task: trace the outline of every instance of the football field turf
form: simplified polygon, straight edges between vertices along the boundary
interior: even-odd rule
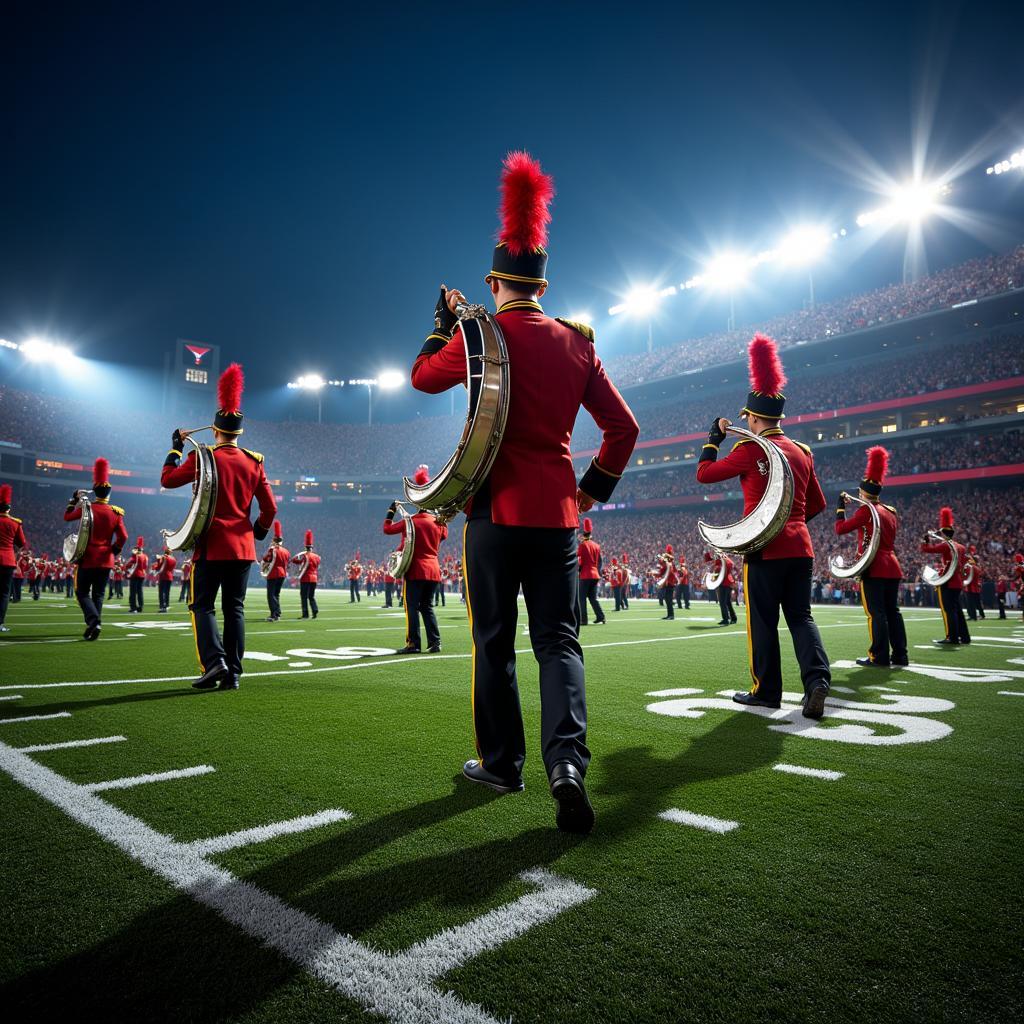
[[[815,610],[834,669],[832,697],[820,724],[803,719],[789,635],[781,635],[788,702],[776,712],[743,710],[720,695],[749,685],[743,609],[737,627],[717,627],[717,606],[701,602],[668,623],[651,601],[583,630],[593,759],[587,782],[597,813],[597,829],[586,839],[558,833],[540,757],[537,675],[522,614],[519,675],[528,741],[526,792],[500,797],[460,778],[461,762],[474,755],[470,707],[470,647],[465,608],[452,598],[439,613],[444,653],[399,659],[405,616],[376,598],[352,606],[341,592],[323,592],[318,620],[299,621],[296,594],[285,594],[285,619],[269,625],[262,589],[250,590],[247,670],[238,693],[195,693],[196,656],[184,604],[158,616],[152,590],[143,616],[127,616],[127,601],[108,604],[101,641],[81,643],[82,620],[74,603],[52,597],[12,605],[0,647],[0,800],[2,807],[0,1002],[7,1020],[364,1021],[1007,1021],[1021,1017],[1024,630],[1019,614],[972,624],[973,646],[948,652],[930,645],[942,633],[938,610],[907,611],[912,666],[898,671],[856,669],[868,632],[859,606]]]

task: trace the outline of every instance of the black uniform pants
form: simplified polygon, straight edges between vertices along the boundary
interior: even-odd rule
[[[690,585],[688,584],[678,584],[676,588],[676,602],[677,606],[689,610],[691,597],[690,590]]]
[[[436,581],[407,578],[404,582],[404,605],[406,617],[406,646],[421,650],[421,638],[419,620],[422,616],[428,647],[438,647],[441,641],[438,625],[433,609],[435,590],[440,585]]]
[[[158,580],[158,596],[159,608],[165,610],[169,608],[172,581],[168,580]]]
[[[4,624],[7,610],[10,599],[12,586],[12,582],[15,566],[0,566],[0,625]]]
[[[1005,594],[997,592],[997,601],[999,613],[998,619],[1006,620],[1006,611]],[[16,593],[14,600],[20,600],[20,596]]]
[[[350,603],[360,601],[359,582],[358,580],[349,580],[350,594]]]
[[[971,642],[962,604],[961,596],[962,592],[961,588],[950,588],[948,584],[943,584],[938,589],[937,594],[945,631],[945,637],[949,642],[966,644]]]
[[[101,624],[102,606],[111,570],[96,568],[78,568],[75,573],[74,582],[74,594],[83,613],[86,625],[90,628]]]
[[[308,617],[311,610],[314,618],[318,615],[318,606],[315,597],[317,582],[300,582],[301,613],[303,618]]]
[[[879,665],[908,664],[907,638],[904,621],[898,603],[900,579],[862,577],[861,582],[861,601],[868,619],[869,641],[869,659]]]
[[[614,585],[611,589],[614,600],[614,610],[617,611],[623,610],[622,593],[622,588]],[[587,619],[585,618],[586,610],[583,595],[583,586],[586,581],[581,578],[580,585],[581,601],[580,599],[581,624],[587,624]]]
[[[732,588],[724,583],[717,588],[717,593],[721,614],[721,622],[736,623],[737,619],[732,603]]]
[[[225,661],[230,672],[236,675],[241,675],[245,640],[244,604],[251,562],[240,560],[202,560],[194,561],[191,579],[191,599],[189,604],[200,666],[204,672],[220,659]],[[218,628],[214,606],[219,592],[224,623],[223,638]]]
[[[393,607],[393,600],[394,584],[390,582],[385,582],[384,587],[385,607]]]
[[[180,588],[178,600],[180,602],[186,600],[189,592],[189,580],[183,580]]]
[[[24,581],[23,577],[13,577],[11,584],[11,594],[10,599],[11,603],[19,603],[22,598],[22,590]]]
[[[542,757],[549,774],[557,762],[569,761],[585,774],[591,756],[586,744],[587,720],[583,656],[578,637],[578,567],[575,529],[501,526],[481,517],[467,522],[464,547],[465,589],[473,642],[472,707],[477,753],[485,768],[504,779],[519,779],[527,755],[515,664],[518,610],[517,597],[521,585],[527,609],[531,642],[539,667]]]
[[[281,614],[280,595],[284,582],[284,577],[277,577],[275,578],[268,578],[266,586],[268,607],[270,614],[273,618],[280,618]]]
[[[436,607],[439,603],[441,607],[446,607],[445,602],[444,583],[437,583],[434,594],[433,602]]]
[[[980,592],[963,591],[965,597],[968,617],[972,621],[985,618]]]
[[[753,693],[770,702],[780,701],[782,693],[781,657],[778,630],[779,613],[781,609],[791,636],[806,695],[819,685],[831,686],[830,666],[817,626],[812,617],[810,604],[813,558],[758,559],[748,557],[744,564],[744,590],[747,614],[748,651]]]
[[[578,617],[581,625],[589,625],[587,606],[588,601],[593,611],[596,622],[600,623],[605,621],[605,615],[597,597],[599,580],[579,578],[579,610]],[[617,611],[620,606],[619,588],[615,588]]]
[[[141,612],[143,609],[143,587],[144,579],[133,577],[129,579],[129,607],[131,611],[137,611]]]
[[[660,588],[659,595],[659,601],[664,603],[666,610],[666,617],[670,619],[674,619],[674,593],[675,585],[671,585]]]
[[[628,610],[629,606],[629,583],[623,584],[620,589],[621,593],[622,610]]]

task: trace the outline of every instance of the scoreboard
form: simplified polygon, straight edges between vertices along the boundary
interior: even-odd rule
[[[174,379],[177,386],[184,388],[191,392],[212,392],[218,379],[220,358],[218,346],[178,338],[176,346]]]

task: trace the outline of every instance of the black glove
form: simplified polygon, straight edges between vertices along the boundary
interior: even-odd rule
[[[436,332],[450,337],[458,321],[458,317],[449,309],[447,302],[447,291],[443,286],[440,290],[440,295],[434,313],[434,323]]]
[[[120,556],[122,550],[122,546],[118,546],[114,547],[112,546],[111,550],[115,557]]]
[[[262,541],[268,535],[269,529],[260,525],[258,521],[253,526],[253,530],[254,538],[258,541]]]
[[[848,496],[846,492],[840,492],[838,499],[837,507],[845,508],[848,500]]]
[[[726,434],[719,429],[719,418],[716,417],[709,432],[709,443],[719,447],[726,438]]]
[[[71,507],[75,506],[78,502],[79,498],[79,494],[78,490],[75,490],[70,497],[68,502],[68,506]]]
[[[179,429],[176,428],[172,435],[172,450],[180,452],[184,452],[184,438]]]
[[[396,514],[397,510],[397,501],[393,501],[389,506],[386,518],[389,521],[393,520]]]

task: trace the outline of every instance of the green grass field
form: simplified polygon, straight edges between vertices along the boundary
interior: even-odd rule
[[[593,761],[587,782],[599,819],[586,839],[558,834],[539,756],[537,674],[524,633],[519,668],[530,750],[525,793],[499,797],[460,779],[461,763],[472,755],[467,618],[457,599],[440,612],[442,656],[389,657],[405,641],[402,612],[324,592],[318,621],[297,620],[297,596],[288,593],[284,620],[268,625],[262,590],[249,594],[248,670],[238,693],[194,693],[195,656],[184,604],[160,617],[152,590],[141,618],[109,605],[102,640],[86,645],[76,605],[54,597],[12,606],[0,651],[0,794],[2,800],[0,990],[6,1020],[390,1021],[1008,1021],[1022,1017],[1024,630],[1019,617],[973,624],[972,648],[944,653],[928,643],[941,634],[938,611],[909,611],[912,669],[888,672],[849,667],[865,651],[866,627],[859,607],[816,612],[834,668],[834,696],[822,723],[807,722],[792,705],[769,716],[745,712],[716,695],[747,686],[745,627],[717,627],[717,606],[699,603],[670,623],[647,601],[584,631]],[[787,636],[782,637],[789,693],[800,691]],[[843,774],[832,779],[774,769],[779,764]],[[202,768],[201,772],[145,782],[137,776]],[[89,739],[107,742],[45,750],[22,749]],[[293,831],[237,832],[294,820]],[[121,778],[132,786],[89,788]]]

